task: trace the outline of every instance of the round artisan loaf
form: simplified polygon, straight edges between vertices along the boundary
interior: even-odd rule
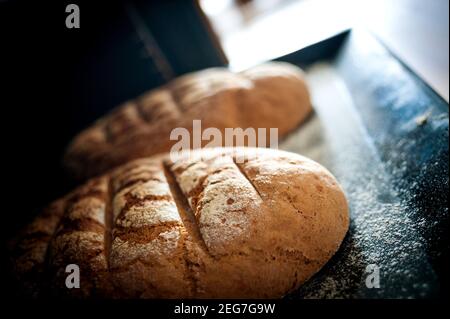
[[[270,128],[278,128],[278,134],[281,138],[300,124],[312,110],[309,93],[301,69],[288,63],[273,62],[261,65],[239,73],[233,73],[224,68],[213,68],[182,76],[171,82],[117,108],[75,137],[68,147],[64,160],[65,166],[74,177],[80,179],[99,175],[112,168],[131,160],[169,151],[177,141],[170,139],[170,133],[175,128],[185,128],[192,132],[194,120],[201,120],[202,128],[218,128],[223,134],[224,128],[266,128],[266,141]],[[245,144],[240,146],[258,146]]]
[[[330,172],[316,162],[296,154],[270,149],[240,148],[234,149],[218,148],[192,151],[190,155],[185,154],[173,162],[167,157],[156,157],[136,160],[126,164],[103,176],[91,180],[62,199],[56,201],[25,230],[15,243],[15,261],[16,274],[21,282],[35,294],[44,291],[61,296],[123,298],[278,298],[297,288],[321,268],[337,250],[345,235],[349,225],[349,210],[343,190]],[[80,289],[66,288],[66,266],[75,263],[80,269]]]

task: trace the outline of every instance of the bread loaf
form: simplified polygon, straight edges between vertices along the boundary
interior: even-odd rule
[[[50,205],[19,237],[14,246],[16,275],[21,283],[36,296],[44,291],[60,296],[122,298],[278,298],[297,288],[321,268],[337,250],[349,227],[349,213],[345,196],[337,181],[325,168],[313,161],[296,154],[268,149],[238,148],[199,149],[172,162],[169,157],[154,157],[135,160],[117,168],[106,175],[92,179],[68,195]],[[68,289],[65,284],[66,277],[65,266],[75,264],[80,267],[81,288]]]
[[[64,161],[65,165],[74,177],[80,179],[95,176],[130,160],[170,151],[171,147],[177,141],[170,141],[171,129],[182,127],[192,131],[193,120],[202,120],[202,130],[210,127],[217,128],[223,132],[225,128],[267,128],[278,128],[278,136],[283,137],[302,122],[312,110],[309,95],[301,69],[287,63],[273,62],[258,66],[240,73],[232,73],[226,69],[216,68],[185,75],[160,88],[151,91],[132,101],[127,102],[99,120],[76,137],[68,147]],[[245,144],[240,146],[258,146]]]

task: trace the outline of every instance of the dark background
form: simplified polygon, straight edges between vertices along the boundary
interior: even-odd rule
[[[7,177],[3,184],[9,190],[4,194],[7,206],[4,236],[8,238],[33,217],[44,205],[69,191],[75,184],[68,179],[61,167],[61,158],[67,144],[75,134],[112,108],[123,102],[184,73],[212,66],[224,65],[226,60],[195,1],[78,1],[0,1],[1,58],[3,82],[0,99],[3,135],[2,159],[6,161],[3,175]],[[138,13],[145,28],[153,37],[170,70],[169,74],[162,74],[157,62],[148,52],[130,15],[130,7]],[[80,9],[80,29],[68,29],[64,23],[68,14],[64,10],[69,3],[76,3]]]

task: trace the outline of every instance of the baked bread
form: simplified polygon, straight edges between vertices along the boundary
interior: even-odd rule
[[[271,149],[237,148],[213,148],[193,151],[190,156],[182,156],[173,162],[167,157],[153,157],[132,161],[103,176],[92,179],[65,197],[54,202],[20,235],[13,247],[15,252],[14,267],[18,279],[33,296],[44,292],[59,296],[122,298],[278,298],[297,288],[321,268],[337,250],[349,227],[349,212],[345,196],[337,181],[324,167],[300,155]],[[68,289],[65,285],[67,274],[64,267],[73,263],[80,267],[81,288]]]
[[[233,73],[223,68],[213,68],[183,76],[160,88],[151,91],[134,100],[125,103],[101,119],[74,138],[66,151],[64,162],[67,169],[77,180],[98,175],[130,160],[170,151],[172,146],[178,141],[170,141],[171,129],[182,127],[192,131],[193,120],[201,120],[202,130],[211,127],[217,128],[223,132],[224,128],[266,128],[266,133],[272,128],[278,128],[278,137],[282,137],[299,125],[312,110],[308,91],[301,70],[293,65],[273,61],[239,73]],[[257,146],[255,145],[229,145],[221,144],[215,146]]]

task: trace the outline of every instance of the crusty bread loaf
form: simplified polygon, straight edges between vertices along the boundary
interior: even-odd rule
[[[151,91],[144,95],[117,108],[77,136],[68,147],[64,161],[65,165],[74,177],[80,179],[95,176],[130,160],[170,151],[175,141],[170,141],[170,133],[174,128],[181,127],[192,130],[193,120],[201,120],[203,129],[210,127],[218,128],[223,132],[224,128],[267,128],[278,128],[278,134],[281,138],[297,126],[312,111],[309,95],[301,69],[287,63],[273,62],[258,66],[240,73],[233,73],[223,68],[214,68],[183,76],[160,88]]]
[[[172,162],[168,157],[155,157],[135,160],[117,168],[106,175],[92,179],[67,196],[55,202],[26,229],[15,243],[15,266],[17,278],[35,295],[48,283],[47,288],[51,294],[81,297],[138,298],[278,298],[297,288],[323,266],[337,250],[349,227],[349,213],[345,195],[334,177],[322,166],[300,155],[269,149],[237,148],[199,149]],[[81,288],[68,289],[65,285],[67,264],[77,264],[80,268]]]

